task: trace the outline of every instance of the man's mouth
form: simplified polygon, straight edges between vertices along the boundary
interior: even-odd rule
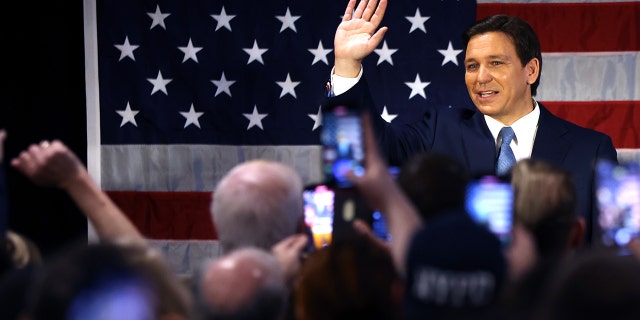
[[[481,98],[485,98],[498,93],[498,91],[480,91],[478,93]]]

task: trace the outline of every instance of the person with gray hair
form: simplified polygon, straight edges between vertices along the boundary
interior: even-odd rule
[[[253,160],[236,165],[220,180],[213,193],[211,208],[212,218],[215,224],[222,252],[225,254],[239,247],[252,246],[269,250],[277,243],[286,238],[302,231],[301,227],[304,207],[302,194],[303,184],[301,177],[293,168],[283,163],[267,160]]]
[[[289,290],[285,282],[284,274],[277,259],[267,251],[256,247],[243,247],[209,262],[204,267],[196,284],[196,290],[198,305],[198,318],[204,320],[217,319],[284,319],[286,312]]]

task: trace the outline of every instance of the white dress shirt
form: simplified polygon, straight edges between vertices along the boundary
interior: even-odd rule
[[[532,150],[538,126],[538,122],[540,114],[540,110],[537,101],[534,100],[534,108],[531,112],[519,119],[510,126],[514,130],[515,136],[510,145],[515,155],[516,161],[531,157]],[[501,141],[498,141],[498,136],[500,131],[505,125],[494,119],[489,116],[485,115],[484,118],[493,136],[497,151],[499,148]]]

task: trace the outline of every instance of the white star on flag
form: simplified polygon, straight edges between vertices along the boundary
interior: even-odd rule
[[[200,128],[200,126],[198,118],[203,115],[204,112],[196,112],[192,103],[189,112],[180,112],[180,114],[186,118],[185,125],[184,123],[184,128],[192,124]]]
[[[151,94],[152,95],[158,91],[161,91],[165,93],[165,95],[168,95],[167,88],[166,90],[166,85],[172,81],[172,79],[163,79],[163,77],[160,70],[159,72],[158,70],[158,74],[156,79],[150,78],[146,79],[153,84],[153,88]]]
[[[405,16],[405,18],[411,22],[411,27],[409,33],[411,33],[417,29],[421,30],[425,33],[427,33],[424,23],[431,17],[427,16],[422,16],[419,9],[418,7],[415,14],[413,17],[409,16]]]
[[[121,51],[121,54],[119,60],[120,61],[126,57],[128,57],[135,61],[135,57],[134,56],[133,51],[139,47],[138,45],[132,45],[129,43],[128,36],[126,36],[125,39],[124,43],[121,45],[116,44],[115,47]]]
[[[387,122],[390,123],[399,115],[395,114],[389,114],[388,111],[386,104],[383,108],[383,111],[381,115],[382,119],[383,119]]]
[[[293,30],[293,31],[297,33],[297,31],[295,25],[295,21],[299,19],[301,17],[299,16],[293,16],[291,15],[289,7],[287,7],[286,12],[284,16],[276,16],[276,18],[282,22],[282,27],[281,25],[280,33],[282,33],[285,29],[289,28]]]
[[[224,27],[230,31],[232,31],[232,29],[230,23],[231,20],[237,16],[235,15],[227,15],[224,6],[223,6],[219,15],[212,14],[211,17],[217,21],[217,23],[215,31],[217,31],[221,28]]]
[[[379,58],[376,65],[380,65],[383,61],[387,61],[389,64],[393,65],[392,54],[399,50],[397,49],[390,49],[388,48],[386,40],[385,40],[381,49],[374,49],[374,52],[379,55]]]
[[[312,61],[311,65],[314,65],[316,62],[321,61],[328,65],[327,54],[334,50],[330,49],[324,49],[322,42],[323,41],[319,41],[318,47],[315,49],[308,49],[308,51],[312,53],[314,56],[313,63]]]
[[[298,81],[291,81],[290,74],[288,73],[285,81],[276,81],[276,82],[282,89],[280,96],[280,98],[287,94],[291,94],[294,98],[296,98],[295,87],[299,85],[301,83]]]
[[[234,84],[236,81],[231,80],[227,80],[224,72],[222,72],[221,78],[218,80],[211,80],[212,83],[217,87],[216,90],[214,97],[219,95],[219,94],[223,92],[227,94],[230,97],[232,97],[230,90],[230,86]]]
[[[202,47],[195,47],[193,46],[191,38],[189,38],[188,46],[184,47],[178,47],[180,50],[184,52],[184,57],[182,62],[184,63],[185,62],[189,59],[191,59],[197,63],[198,63],[198,60],[196,55],[201,49],[202,51]]]
[[[410,100],[414,95],[419,95],[426,99],[426,95],[424,89],[431,83],[429,82],[422,82],[420,77],[417,73],[414,82],[405,82],[405,84],[411,88],[411,92],[409,98]]]
[[[314,131],[322,125],[322,107],[321,105],[318,109],[317,114],[307,114],[314,122],[314,124],[312,130],[313,131]]]
[[[162,13],[160,10],[159,5],[156,5],[156,11],[153,13],[147,13],[149,17],[153,18],[152,19],[152,23],[150,29],[150,30],[159,25],[160,26],[164,29],[166,30],[166,25],[165,27],[164,19],[170,15],[169,13]]]
[[[129,102],[127,102],[126,109],[124,110],[116,110],[117,113],[121,116],[122,116],[122,121],[120,125],[120,127],[124,126],[127,123],[131,123],[135,126],[137,127],[137,122],[136,124],[135,116],[140,112],[138,111],[133,111],[130,106]]]
[[[264,130],[262,123],[262,119],[264,119],[269,114],[262,114],[258,113],[257,107],[255,104],[253,110],[252,114],[243,113],[243,116],[250,120],[247,129],[248,130],[254,126],[258,126],[260,129]]]
[[[258,47],[257,40],[254,40],[253,47],[251,48],[243,48],[243,52],[244,50],[248,55],[249,53],[249,58],[247,64],[248,65],[249,64],[253,61],[257,61],[264,65],[263,59],[262,58],[262,54],[269,50],[267,49],[261,49]]]
[[[455,64],[456,65],[458,65],[457,56],[459,54],[464,50],[454,50],[451,41],[449,41],[447,50],[438,50],[438,52],[442,54],[444,57],[442,64],[443,67],[447,62],[451,62]]]

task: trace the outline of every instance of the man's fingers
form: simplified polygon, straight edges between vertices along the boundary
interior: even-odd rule
[[[355,219],[352,224],[352,225],[357,232],[366,236],[369,237],[375,236],[372,231],[368,224],[360,219]]]
[[[299,250],[305,247],[308,241],[308,239],[306,235],[304,234],[297,234],[292,240],[290,244],[293,249]]]
[[[373,16],[377,9],[376,8],[378,1],[376,0],[370,0],[372,1],[368,1],[368,2],[364,10],[363,9],[362,19],[364,19],[366,21],[370,21],[371,17]],[[366,1],[361,1],[364,2]]]
[[[387,4],[387,0],[381,0],[377,7],[373,6],[376,9],[371,11],[372,15],[366,20],[368,20],[373,24],[377,26],[381,23],[386,10]]]
[[[353,15],[352,19],[361,19],[363,16],[363,14],[367,6],[368,1],[366,0],[361,0],[353,13]]]
[[[353,228],[359,233],[365,236],[371,241],[375,244],[388,250],[389,248],[386,242],[376,236],[373,232],[369,225],[364,221],[360,219],[355,219],[352,224]]]
[[[28,176],[32,176],[34,169],[34,161],[31,153],[27,151],[22,151],[18,156],[11,161],[11,165],[19,171]]]
[[[350,0],[347,6],[343,15],[342,21],[347,21],[352,19],[354,17],[352,17],[356,0]]]
[[[387,32],[388,28],[389,27],[383,27],[379,29],[370,37],[370,46],[374,48],[374,49],[377,48],[382,41],[386,32]]]

